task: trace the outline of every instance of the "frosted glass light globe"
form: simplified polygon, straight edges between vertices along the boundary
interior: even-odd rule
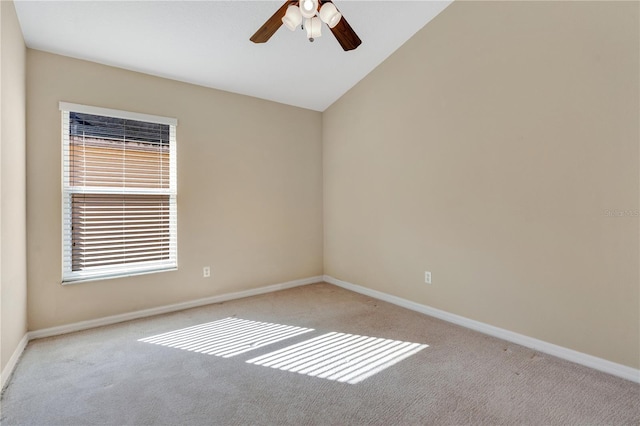
[[[318,0],[302,0],[300,3],[300,11],[303,17],[306,18],[311,18],[316,15],[317,10],[318,6]]]

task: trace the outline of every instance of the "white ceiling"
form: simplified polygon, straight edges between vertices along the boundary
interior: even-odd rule
[[[248,38],[283,4],[285,0],[243,1],[100,1],[16,0],[15,5],[26,43],[28,47],[136,71],[319,111],[323,111],[365,76],[452,2],[450,1],[370,1],[336,0],[335,4],[362,40],[363,44],[354,51],[344,52],[324,23],[321,37],[311,44],[302,30],[291,32],[283,25],[266,44],[253,44]]]

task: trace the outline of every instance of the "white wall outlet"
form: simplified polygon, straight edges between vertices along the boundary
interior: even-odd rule
[[[427,271],[425,271],[425,277],[424,277],[426,285],[427,284],[432,284],[432,279],[431,272]]]
[[[206,278],[210,277],[211,273],[211,270],[209,266],[205,266],[204,268],[203,266],[203,277]]]

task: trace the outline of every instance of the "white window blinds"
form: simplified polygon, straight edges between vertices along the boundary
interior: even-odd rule
[[[176,121],[172,119],[65,103],[59,103],[62,112],[63,146],[63,282],[112,277],[177,268],[176,153]]]

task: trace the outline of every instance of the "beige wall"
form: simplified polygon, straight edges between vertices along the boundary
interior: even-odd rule
[[[293,280],[322,274],[322,180],[321,113],[154,77],[29,49],[27,55],[27,206],[29,287],[28,296],[29,329],[34,330]],[[63,101],[178,118],[178,271],[61,286],[61,153],[59,101]],[[202,278],[202,266],[212,266],[212,279]]]
[[[0,176],[0,191],[1,197],[0,220],[1,224],[0,265],[0,369],[4,372],[8,362],[27,330],[27,299],[25,181],[25,78],[26,50],[15,11],[13,1],[0,1],[0,104],[0,159],[1,163]]]
[[[635,368],[639,368],[639,217],[606,217],[605,210],[630,210],[636,216],[639,207],[639,3],[590,2],[455,2],[323,114],[324,222],[325,274]],[[424,284],[424,270],[433,272],[433,286]]]

